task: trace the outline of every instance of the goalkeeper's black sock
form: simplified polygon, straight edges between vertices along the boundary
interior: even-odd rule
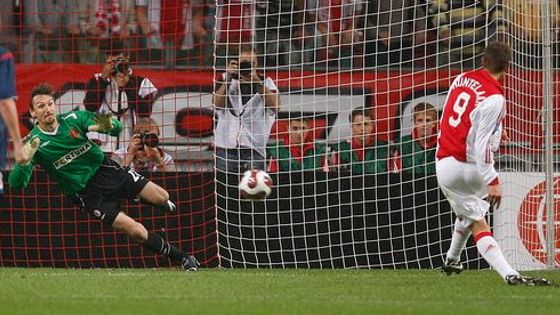
[[[170,244],[157,234],[152,232],[148,232],[148,239],[142,244],[145,248],[150,250],[153,252],[161,254],[166,256],[177,262],[181,262],[185,256],[183,252],[182,252],[176,247]]]

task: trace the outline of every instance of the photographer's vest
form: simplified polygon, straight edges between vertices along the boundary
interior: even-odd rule
[[[252,149],[259,153],[263,158],[266,156],[266,147],[270,134],[271,129],[275,121],[276,114],[275,110],[265,108],[264,97],[259,92],[249,95],[241,95],[239,80],[232,79],[228,87],[226,104],[224,108],[217,108],[216,115],[218,119],[215,132],[215,146],[219,148],[230,149],[243,147]],[[267,77],[264,81],[265,87],[272,91],[277,91],[277,87],[271,78]]]

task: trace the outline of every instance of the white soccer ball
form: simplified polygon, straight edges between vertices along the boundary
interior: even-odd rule
[[[272,190],[273,182],[271,178],[268,173],[262,170],[254,169],[245,172],[239,184],[239,188],[241,197],[246,199],[253,200],[262,200],[269,196]]]

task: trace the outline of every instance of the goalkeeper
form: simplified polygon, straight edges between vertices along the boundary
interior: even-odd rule
[[[166,190],[127,167],[123,167],[114,161],[106,158],[100,148],[86,137],[86,133],[92,131],[115,135],[121,131],[122,127],[119,121],[106,115],[97,115],[88,111],[74,111],[56,116],[57,109],[53,97],[53,88],[47,84],[40,84],[31,91],[30,113],[37,123],[27,137],[27,141],[23,149],[23,160],[15,166],[9,177],[9,184],[16,189],[28,186],[35,163],[43,168],[59,185],[63,193],[82,209],[105,224],[125,233],[136,242],[149,250],[166,256],[179,263],[187,270],[196,270],[199,264],[195,257],[184,254],[179,249],[165,241],[161,236],[147,230],[144,226],[120,211],[121,199],[132,199],[138,197],[143,201],[167,212],[174,212],[176,207],[170,200]]]

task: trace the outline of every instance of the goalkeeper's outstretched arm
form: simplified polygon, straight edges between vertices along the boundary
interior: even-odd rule
[[[95,114],[86,111],[82,111],[81,114],[87,115],[86,119],[87,131],[91,131],[96,132],[108,134],[112,136],[118,136],[122,129],[122,124],[109,113],[105,114]]]
[[[14,168],[11,172],[8,179],[10,186],[17,189],[25,188],[28,185],[32,175],[34,163],[33,161],[33,157],[37,150],[40,142],[39,138],[34,138],[29,141],[23,146],[23,161],[16,164]]]

